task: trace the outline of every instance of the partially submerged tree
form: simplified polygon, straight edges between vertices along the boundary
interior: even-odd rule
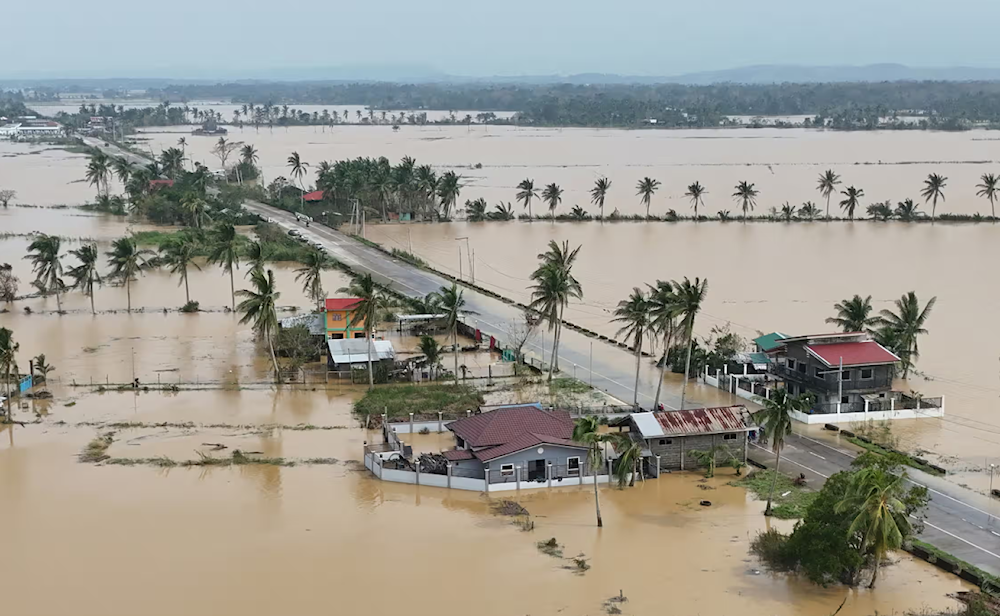
[[[582,299],[582,287],[571,272],[581,247],[570,250],[568,240],[561,245],[554,241],[550,241],[546,252],[538,255],[540,263],[530,277],[534,284],[531,287],[531,302],[528,307],[537,312],[548,324],[548,329],[553,332],[553,344],[547,381],[551,382],[553,373],[558,370],[558,352],[561,333],[562,317],[569,299]]]
[[[809,400],[808,394],[801,396],[792,396],[785,388],[778,388],[771,391],[769,398],[757,400],[764,408],[755,414],[755,420],[765,431],[766,437],[770,439],[772,450],[775,454],[774,476],[769,492],[764,516],[772,516],[772,502],[781,460],[781,454],[785,438],[792,433],[792,411],[804,412],[808,408]]]
[[[0,206],[6,209],[11,201],[16,198],[16,191],[11,189],[0,189]]]
[[[604,464],[601,445],[609,437],[600,431],[600,419],[596,416],[590,415],[576,419],[571,439],[588,447],[588,463],[593,479],[597,526],[603,528],[603,521],[601,513],[597,477],[597,472]]]
[[[234,226],[230,224],[223,224],[215,228],[211,234],[208,252],[208,261],[222,266],[224,272],[229,274],[231,286],[232,309],[236,310],[235,302],[236,294],[234,284],[234,270],[239,268],[240,253],[239,236]]]
[[[11,390],[11,376],[17,377],[18,373],[18,369],[16,361],[16,355],[19,350],[19,344],[13,340],[13,331],[8,328],[0,327],[0,371],[4,376],[6,395],[5,405],[6,413],[6,420],[10,421],[12,415]]]
[[[442,349],[436,340],[432,337],[428,335],[422,335],[419,341],[418,349],[426,358],[429,373],[431,380],[436,380],[437,376],[437,369],[440,364]]]
[[[824,322],[836,325],[845,333],[860,332],[869,332],[874,325],[878,323],[878,318],[871,316],[872,311],[871,294],[864,298],[859,295],[855,295],[851,298],[836,303],[834,307],[837,312],[837,316],[827,318]]]
[[[68,275],[74,280],[73,287],[81,290],[90,299],[92,314],[96,314],[94,299],[95,286],[102,284],[98,268],[99,252],[96,244],[87,244],[76,250],[72,250],[69,254],[76,258],[80,263],[68,271]]]
[[[111,270],[107,277],[125,282],[127,294],[127,310],[131,313],[131,301],[130,286],[132,281],[142,272],[149,267],[148,258],[154,255],[152,250],[138,248],[134,238],[129,235],[115,240],[112,244],[112,250],[106,253]]]
[[[648,299],[642,289],[635,287],[627,300],[620,301],[614,313],[613,322],[622,324],[615,337],[625,335],[626,345],[631,338],[636,360],[634,393],[633,406],[638,406],[638,391],[643,342],[649,331],[650,325],[650,307]]]
[[[189,236],[178,236],[163,244],[160,248],[162,263],[169,268],[170,273],[179,275],[179,284],[184,284],[186,304],[191,302],[188,279],[188,270],[192,267],[200,271],[201,267],[196,261],[196,246]]]
[[[250,278],[252,290],[240,290],[235,294],[243,299],[235,309],[243,315],[240,324],[251,323],[255,333],[268,344],[277,382],[280,378],[280,372],[276,358],[274,347],[274,339],[278,330],[277,301],[280,297],[280,293],[276,289],[275,279],[272,269],[265,272],[255,271]]]
[[[57,311],[62,314],[61,303],[61,294],[67,288],[62,278],[63,272],[60,253],[61,241],[58,236],[42,234],[34,239],[28,246],[28,255],[24,258],[31,261],[35,279],[32,283],[43,293],[54,293],[57,300]]]
[[[0,301],[9,302],[13,302],[17,295],[19,279],[13,273],[13,267],[8,263],[2,263],[0,266]]]
[[[326,294],[322,285],[322,271],[332,268],[332,262],[326,253],[316,249],[307,252],[302,258],[302,267],[295,270],[295,281],[303,283],[303,292],[318,305],[325,300]]]
[[[374,329],[381,316],[391,305],[390,298],[374,281],[370,274],[365,275],[352,281],[349,286],[338,289],[338,293],[345,293],[357,298],[359,301],[351,307],[349,318],[353,327],[358,323],[363,323],[365,337],[367,341],[369,390],[374,389],[374,379],[372,353],[372,340]]]

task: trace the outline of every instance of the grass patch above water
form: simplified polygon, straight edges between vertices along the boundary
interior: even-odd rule
[[[774,517],[781,519],[800,519],[804,517],[806,510],[816,497],[817,493],[805,489],[794,484],[791,478],[779,473],[775,487],[772,511]],[[742,487],[749,491],[759,500],[766,500],[776,473],[772,470],[757,470],[738,480],[732,481],[730,485]]]
[[[436,413],[442,411],[445,415],[463,413],[467,410],[474,410],[484,402],[480,392],[473,387],[466,385],[433,384],[429,385],[390,385],[380,386],[369,392],[354,404],[354,412],[360,416],[378,416],[385,412],[389,418],[408,417],[411,412],[417,415],[433,415],[436,419]]]
[[[904,464],[932,475],[939,476],[943,476],[946,474],[940,470],[917,460],[911,456],[902,453],[891,451],[875,443],[864,441],[856,437],[844,436],[851,443],[863,449],[879,455],[892,455]]]
[[[586,393],[592,390],[591,386],[584,382],[573,378],[566,377],[554,378],[549,385],[550,393],[554,394],[561,393]]]

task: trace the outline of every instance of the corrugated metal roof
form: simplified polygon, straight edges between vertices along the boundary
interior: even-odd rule
[[[319,313],[312,313],[287,317],[280,320],[280,326],[283,328],[289,328],[299,326],[305,326],[311,335],[325,335],[326,332],[323,315]]]
[[[788,336],[780,332],[772,332],[774,333],[767,334],[754,339],[753,342],[764,351],[767,352],[778,348],[780,345],[778,341],[788,338]]]
[[[356,339],[329,339],[327,343],[329,354],[334,364],[347,364],[366,363],[368,359],[368,346],[364,337]],[[395,352],[391,342],[386,340],[372,340],[371,356],[373,361],[395,358]]]
[[[325,307],[327,311],[333,311],[352,310],[360,300],[359,298],[327,298],[325,301]]]
[[[649,423],[645,417],[641,417],[636,423],[645,438],[684,436],[730,432],[744,431],[748,429],[743,420],[742,416],[746,411],[746,407],[741,405],[736,406],[685,410],[681,411],[662,411],[650,413],[635,413],[631,417],[651,415],[658,425],[654,428],[649,426],[649,435],[643,427]]]
[[[830,367],[839,367],[842,358],[844,367],[851,366],[886,364],[898,362],[900,358],[886,349],[875,341],[864,341],[827,344],[816,344],[805,346],[809,352]]]

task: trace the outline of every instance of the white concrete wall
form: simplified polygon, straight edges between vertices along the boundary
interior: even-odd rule
[[[477,479],[465,477],[458,477],[452,476],[452,488],[456,489],[472,491],[485,491],[485,481],[482,479]]]
[[[796,411],[791,412],[792,417],[798,421],[808,424],[842,423],[861,422],[871,420],[877,421],[903,419],[916,419],[932,417],[943,417],[945,413],[944,408],[926,408],[924,409],[904,409],[892,411],[883,411],[819,414],[807,414]]]
[[[439,423],[436,419],[431,421],[414,421],[412,433],[417,433],[424,428],[427,428],[430,432],[434,433],[438,432]],[[390,422],[391,428],[398,434],[407,434],[411,433],[410,427],[410,423],[408,422]],[[442,420],[441,425],[441,432],[446,431],[446,426],[454,420]]]

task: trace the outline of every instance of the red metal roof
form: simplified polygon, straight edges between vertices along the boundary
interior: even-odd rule
[[[359,298],[328,298],[325,302],[325,307],[327,311],[340,311],[353,309],[360,300]]]
[[[587,446],[570,440],[534,433],[526,433],[505,444],[473,452],[474,456],[483,462],[487,462],[521,451],[541,445],[555,445],[586,450]]]
[[[818,344],[806,346],[807,351],[830,367],[838,367],[842,357],[844,366],[853,366],[894,363],[901,359],[874,341],[855,342],[824,344]]]
[[[747,409],[741,405],[727,407],[707,408],[676,411],[661,411],[652,413],[663,431],[663,436],[681,436],[727,432],[744,431],[747,427],[743,420],[742,413]],[[643,437],[657,436],[644,434]]]
[[[149,182],[149,187],[156,187],[165,186],[170,187],[174,186],[174,180],[168,179],[154,179]]]
[[[463,418],[449,424],[447,428],[464,440],[472,447],[494,447],[511,443],[526,434],[532,434],[567,440],[571,438],[574,424],[567,411],[555,410],[550,411],[541,409],[536,406],[519,406],[503,408]]]
[[[321,201],[324,196],[324,192],[320,190],[316,191],[310,192],[303,195],[303,200],[309,202],[314,202]]]
[[[473,452],[469,450],[456,449],[443,452],[445,458],[450,461],[456,461],[473,459],[474,457]]]

